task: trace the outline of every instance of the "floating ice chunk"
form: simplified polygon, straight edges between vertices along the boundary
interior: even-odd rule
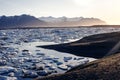
[[[39,63],[41,61],[39,59],[35,58],[33,58],[31,62],[34,63]]]
[[[60,65],[64,63],[59,61],[55,63],[58,65]]]
[[[39,71],[38,72],[37,71],[38,75],[43,76],[47,76],[49,74],[48,71],[44,70]]]
[[[79,60],[84,59],[84,57],[75,57],[74,60]]]
[[[35,64],[36,69],[39,70],[43,70],[45,67],[45,65],[40,63],[36,63],[38,64]]]
[[[48,63],[44,65],[46,66],[44,67],[51,67],[53,65],[49,63]]]
[[[24,70],[23,73],[23,77],[26,78],[34,78],[38,77],[38,74],[35,72],[27,70]]]
[[[4,76],[0,76],[0,80],[17,80],[17,78],[15,77],[10,77]]]
[[[66,62],[72,59],[72,57],[64,57],[64,62]]]
[[[0,66],[3,66],[7,64],[7,61],[5,60],[0,60]]]
[[[30,55],[32,53],[28,50],[22,50],[22,55]]]
[[[58,65],[58,68],[64,70],[68,70],[68,66],[64,65],[66,64],[64,64]]]
[[[53,58],[49,56],[45,56],[44,59],[45,60],[53,60]]]
[[[8,74],[8,76],[13,77],[16,75],[12,72]]]
[[[56,67],[52,65],[52,66],[49,67],[50,70],[55,70],[56,68]]]
[[[44,56],[46,54],[39,52],[35,54],[38,55]]]
[[[7,66],[2,66],[4,67],[0,67],[0,74],[6,74],[11,72],[15,72],[17,70],[15,68]]]

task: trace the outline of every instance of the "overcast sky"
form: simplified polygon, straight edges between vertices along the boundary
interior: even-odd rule
[[[14,15],[27,14],[33,15],[37,17],[44,16],[51,16],[58,17],[62,16],[73,17],[81,17],[79,16],[88,17],[94,17],[99,18],[106,21],[109,24],[120,24],[120,0],[0,0],[0,15],[6,15],[10,16]]]

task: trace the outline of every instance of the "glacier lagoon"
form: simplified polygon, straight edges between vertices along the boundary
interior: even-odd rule
[[[14,79],[20,80],[24,79],[25,80],[30,80],[39,76],[45,76],[59,73],[63,73],[74,67],[78,65],[81,65],[97,59],[85,57],[76,56],[68,53],[64,53],[53,50],[45,49],[41,48],[37,48],[36,46],[43,45],[49,45],[65,43],[72,42],[80,39],[86,36],[92,35],[95,34],[113,32],[120,31],[120,28],[116,28],[108,27],[105,28],[99,27],[95,28],[48,28],[30,29],[16,29],[0,30],[0,47],[1,45],[0,54],[0,78],[2,79],[9,80],[9,79],[16,80]]]

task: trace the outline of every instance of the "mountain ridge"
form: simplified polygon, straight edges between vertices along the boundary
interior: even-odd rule
[[[54,26],[85,26],[98,25],[106,25],[106,22],[101,20],[97,18],[91,18],[77,17],[69,18],[64,16],[62,17],[55,18],[55,17],[50,16],[48,17],[41,17],[38,19],[46,22],[48,22],[49,25]]]
[[[17,27],[15,28],[20,27],[25,27],[29,26],[29,27],[42,25],[46,23],[45,22],[38,19],[36,17],[24,14],[23,15],[17,16],[1,16],[0,19],[0,27],[3,28],[1,27],[5,28],[3,27],[7,28],[12,27]]]
[[[80,26],[95,25],[104,25],[107,24],[103,21],[99,19],[95,18],[86,18],[80,17],[72,18],[62,17],[58,18],[50,17],[41,17],[41,19],[39,18],[37,18],[33,16],[25,14],[21,14],[23,15],[7,16],[0,16],[0,28],[22,28],[29,27],[27,28],[31,27],[35,28],[33,27],[69,27]],[[46,21],[47,20],[49,21]],[[99,24],[96,24],[97,23]]]

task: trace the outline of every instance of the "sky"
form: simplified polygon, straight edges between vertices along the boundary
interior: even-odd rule
[[[80,16],[86,17],[90,17],[99,18],[105,21],[109,24],[116,24],[116,25],[120,24],[120,0],[0,0],[0,16],[4,15],[11,16],[15,15],[28,14],[38,17],[45,16],[45,17],[48,16],[59,17],[63,16],[70,17],[82,17]]]

